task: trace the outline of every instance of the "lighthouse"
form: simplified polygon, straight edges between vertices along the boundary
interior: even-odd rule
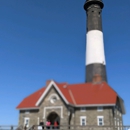
[[[84,8],[86,12],[87,19],[86,32],[86,70],[85,75],[86,73],[85,82],[93,82],[94,79],[98,79],[98,81],[103,81],[107,82],[106,69],[106,65],[104,49],[103,31],[102,30],[102,19],[101,15],[104,5],[102,1],[103,0],[86,0],[85,5],[84,3]]]

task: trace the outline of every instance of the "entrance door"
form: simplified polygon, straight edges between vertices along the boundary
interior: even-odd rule
[[[57,113],[53,112],[52,112],[48,115],[47,120],[50,120],[52,126],[53,125],[54,125],[55,120],[59,126],[60,124],[60,118]]]

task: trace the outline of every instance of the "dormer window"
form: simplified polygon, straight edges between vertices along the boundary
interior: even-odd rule
[[[97,111],[103,111],[103,107],[102,106],[98,106],[100,107],[97,107]]]
[[[85,112],[86,111],[86,107],[81,107],[80,110],[81,112]]]
[[[27,110],[26,109],[25,114],[29,114],[30,112],[31,111]]]

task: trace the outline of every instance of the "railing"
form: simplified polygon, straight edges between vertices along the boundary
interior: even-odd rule
[[[67,126],[69,125],[61,125],[56,127],[52,125],[49,127],[49,128],[45,126],[44,125],[44,130],[49,130],[47,129],[52,130],[130,130],[130,126],[113,126],[115,127],[111,126],[85,126],[73,125]],[[0,130],[43,130],[41,126],[35,125],[34,125],[30,127],[25,129],[23,126],[19,126],[9,125],[11,126],[7,125],[9,126],[0,126]]]
[[[31,127],[27,130],[43,130],[44,127],[44,130],[49,130],[47,129],[52,130],[130,130],[130,126],[86,126],[72,125],[69,126],[65,125],[61,125],[56,127],[52,125],[50,127],[44,126],[40,127],[42,126],[35,125]]]
[[[0,128],[0,130],[22,130],[22,126],[10,125],[1,125]]]

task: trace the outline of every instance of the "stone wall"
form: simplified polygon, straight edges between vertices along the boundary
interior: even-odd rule
[[[81,116],[85,116],[86,118],[86,125],[90,125],[97,126],[97,116],[103,116],[104,118],[104,125],[113,125],[113,120],[112,107],[105,107],[104,106],[103,111],[97,111],[97,107],[87,107],[85,111],[81,111],[80,108],[77,108],[75,109],[74,120],[75,125],[80,125],[80,118]]]
[[[37,120],[38,122],[37,116],[38,118],[38,111],[40,110],[32,110],[28,111],[24,110],[21,110],[19,113],[19,125],[23,125],[22,126],[24,125],[24,120],[25,118],[29,118],[29,127],[33,125],[31,124],[36,125],[37,125]]]

